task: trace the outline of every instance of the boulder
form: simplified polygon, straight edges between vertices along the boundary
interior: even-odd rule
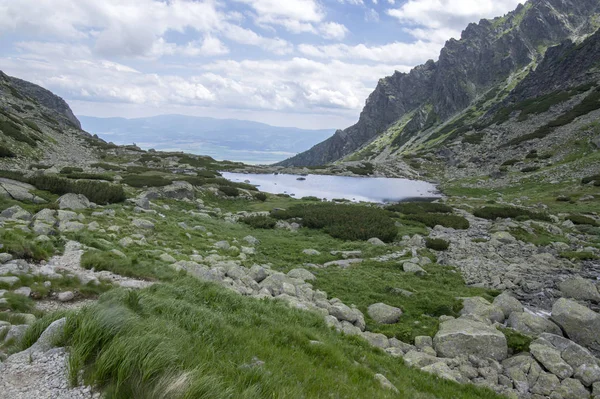
[[[385,349],[389,347],[389,339],[384,334],[365,331],[360,334],[373,346],[383,349]]]
[[[413,273],[420,276],[423,275],[427,274],[427,272],[417,264],[410,262],[404,262],[403,265],[403,271],[409,273]]]
[[[367,242],[375,246],[384,246],[386,245],[383,241],[376,237],[372,237],[374,238],[370,238]]]
[[[305,249],[301,252],[304,252],[302,253],[309,256],[313,256],[320,255],[320,252],[314,249]]]
[[[534,336],[538,336],[543,333],[548,333],[562,336],[562,331],[555,323],[543,317],[526,312],[513,312],[509,317],[506,325],[524,334]]]
[[[383,389],[392,391],[396,393],[400,392],[398,390],[384,375],[380,374],[375,374],[374,378],[378,381]]]
[[[49,350],[54,347],[54,343],[60,340],[64,333],[66,322],[66,318],[62,318],[55,321],[48,326],[40,336],[34,345],[31,346],[29,350],[32,352],[45,352]]]
[[[590,399],[590,393],[583,385],[578,379],[567,378],[561,382],[560,386],[556,391],[562,399]]]
[[[15,205],[4,210],[0,214],[0,218],[3,218],[11,220],[18,220],[29,221],[32,219],[32,215],[19,206]]]
[[[170,263],[174,263],[177,261],[174,257],[167,253],[162,253],[159,257],[160,260],[164,262]]]
[[[260,240],[250,235],[249,235],[245,237],[244,236],[244,240],[250,245],[254,246],[260,244]]]
[[[312,273],[305,269],[301,268],[297,268],[289,271],[287,274],[289,277],[299,279],[305,281],[311,281],[316,280],[316,277]]]
[[[459,372],[453,370],[444,362],[438,362],[421,368],[422,371],[432,374],[444,379],[450,380],[455,382],[459,382],[464,379]]]
[[[463,298],[463,307],[460,313],[462,315],[471,315],[485,318],[493,322],[503,322],[505,317],[504,312],[501,308],[495,305],[490,304],[488,301],[481,297],[470,297],[466,298]]]
[[[134,226],[141,229],[151,230],[155,228],[155,227],[154,223],[148,220],[142,219],[135,219],[130,223]]]
[[[506,338],[499,330],[480,322],[464,318],[458,318],[441,323],[440,328],[433,341],[434,347],[439,356],[453,358],[462,355],[473,355],[483,358],[491,358],[499,361],[507,358],[508,348]]]
[[[218,241],[220,242],[216,242],[213,246],[218,249],[229,250],[231,247],[228,241]]]
[[[58,300],[61,302],[68,302],[73,300],[75,296],[74,297],[74,293],[71,291],[66,291],[58,294]]]
[[[562,380],[572,376],[574,371],[572,367],[567,362],[562,359],[560,350],[558,350],[542,344],[536,341],[530,344],[530,352],[539,363],[543,365],[545,369],[558,377]]]
[[[4,178],[0,178],[0,197],[3,197],[20,201],[30,201],[36,203],[45,203],[46,201],[41,198],[30,193],[30,191],[37,189],[31,185],[26,183]]]
[[[56,211],[51,209],[45,208],[36,213],[33,217],[33,220],[40,222],[43,222],[49,224],[54,224],[56,220]]]
[[[421,352],[414,350],[409,350],[403,358],[405,363],[409,366],[413,367],[422,368],[429,365],[437,363],[441,360],[440,359],[427,353]]]
[[[515,298],[508,293],[504,292],[495,298],[492,304],[501,309],[504,314],[504,318],[508,318],[512,312],[523,312],[524,308],[520,301]]]
[[[83,223],[71,221],[66,221],[68,222],[64,222],[60,223],[58,229],[62,232],[77,232],[82,230],[86,227]]]
[[[561,298],[552,306],[552,320],[558,324],[570,339],[586,347],[592,348],[596,350],[600,350],[600,316],[599,314],[569,299]]]
[[[367,312],[370,317],[377,322],[383,324],[393,324],[398,322],[402,313],[403,313],[401,309],[382,303],[376,303],[369,306]]]
[[[90,208],[90,202],[85,196],[81,194],[67,193],[59,198],[57,201],[60,209],[80,210]]]
[[[600,293],[592,280],[585,279],[577,275],[576,277],[570,278],[560,283],[559,288],[565,297],[572,298],[578,300],[600,302]]]

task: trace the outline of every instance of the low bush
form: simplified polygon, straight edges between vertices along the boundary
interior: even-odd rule
[[[48,191],[54,194],[61,195],[69,193],[81,194],[85,196],[91,201],[101,205],[120,202],[124,201],[126,197],[122,186],[108,183],[88,180],[72,181],[56,176],[42,175],[38,175],[27,179],[27,182],[33,185],[38,189]]]
[[[404,214],[410,214],[433,213],[452,213],[453,209],[449,206],[444,204],[439,203],[427,202],[404,202],[396,204],[390,205],[385,208],[390,211],[403,213]]]
[[[526,155],[526,159],[534,159],[538,158],[538,155],[537,150],[532,150]]]
[[[503,207],[485,207],[475,210],[474,215],[478,217],[490,220],[494,220],[498,218],[510,218],[525,217],[528,219],[546,221],[551,221],[549,216],[547,214],[530,211],[526,209],[519,208],[515,207],[505,206]]]
[[[42,132],[38,125],[34,121],[28,120],[23,120],[24,124],[28,126],[30,128],[40,133],[42,133]]]
[[[46,170],[51,168],[52,167],[51,165],[37,164],[32,164],[28,167],[31,169]]]
[[[573,260],[596,260],[600,259],[598,256],[591,252],[585,252],[569,251],[565,251],[560,253],[560,257],[563,258]]]
[[[526,173],[532,172],[536,171],[540,169],[540,167],[536,166],[529,166],[522,169],[521,168],[521,172]]]
[[[316,229],[322,229],[331,236],[345,240],[367,240],[375,236],[385,242],[391,242],[397,237],[397,229],[388,212],[379,208],[344,204],[326,203],[321,204],[297,205],[285,211],[273,211],[272,216],[279,219],[301,218],[303,226]]]
[[[81,173],[84,171],[83,168],[79,167],[72,167],[68,166],[70,167],[63,167],[60,172],[62,174]]]
[[[105,174],[83,173],[70,173],[65,175],[68,179],[72,179],[74,180],[81,179],[94,180],[98,180],[113,181],[113,177],[111,175]]]
[[[529,347],[532,341],[532,338],[517,331],[510,328],[498,328],[505,335],[507,342],[508,347],[512,352],[514,354],[525,352],[529,352]]]
[[[588,184],[592,182],[599,181],[600,181],[600,174],[595,174],[597,175],[593,175],[585,177],[581,180],[582,185],[583,184]]]
[[[219,186],[218,189],[220,192],[229,197],[238,197],[240,193],[238,189],[234,187],[228,186]]]
[[[207,170],[202,170],[197,172],[197,176],[203,178],[213,178],[222,176],[219,172],[215,171]]]
[[[582,215],[576,214],[572,214],[567,217],[567,220],[569,220],[575,224],[578,225],[586,225],[597,226],[598,224],[595,219]]]
[[[0,158],[12,158],[16,156],[15,153],[5,146],[1,144],[0,145]]]
[[[322,202],[321,201],[321,199],[315,196],[305,196],[307,197],[302,197],[301,200],[306,201]]]
[[[267,200],[267,195],[265,193],[261,192],[258,192],[253,195],[255,199],[259,201],[264,202]]]
[[[571,201],[571,197],[567,196],[558,196],[556,199],[556,201],[561,202],[569,202]]]
[[[275,227],[277,221],[271,217],[265,216],[252,216],[246,217],[241,219],[242,222],[254,228],[267,229],[271,229]]]
[[[438,225],[449,228],[460,230],[468,229],[470,225],[467,219],[461,216],[449,214],[431,213],[427,213],[423,214],[411,214],[406,216],[406,218],[422,223],[431,228],[433,228]]]
[[[160,187],[169,185],[173,182],[171,180],[159,175],[127,175],[123,177],[122,183],[126,184],[132,187],[140,188],[147,187]]]
[[[481,144],[485,135],[483,134],[485,133],[474,133],[476,134],[466,135],[463,138],[463,143],[474,144],[474,145]]]
[[[521,162],[521,160],[515,159],[510,159],[506,161],[500,166],[512,166],[520,162]]]
[[[374,170],[374,167],[372,163],[365,162],[360,166],[348,166],[347,169],[348,170],[353,173],[359,175],[365,176],[373,174]]]
[[[32,147],[36,147],[37,145],[36,141],[26,134],[21,131],[21,127],[17,124],[11,121],[0,121],[0,130],[7,136],[12,138],[17,141],[26,143]]]
[[[94,168],[100,168],[109,171],[123,171],[124,169],[123,167],[106,163],[94,163],[90,165],[90,166]]]
[[[427,238],[426,241],[426,247],[437,251],[444,251],[448,249],[449,247],[449,242],[445,240],[441,239]]]

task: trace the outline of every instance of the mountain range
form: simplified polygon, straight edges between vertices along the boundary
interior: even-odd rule
[[[128,144],[135,143],[142,148],[153,148],[157,150],[181,151],[212,156],[217,159],[224,159],[249,163],[273,163],[300,152],[333,135],[334,130],[308,130],[286,127],[277,127],[252,121],[188,116],[182,115],[161,115],[152,117],[130,119],[120,118],[101,118],[85,116],[78,116],[84,129],[116,144]]]
[[[347,129],[339,130],[331,137],[305,152],[281,162],[281,166],[310,166],[347,161],[369,162],[377,165],[406,162],[418,168],[414,159],[440,160],[444,168],[438,173],[455,172],[460,165],[461,174],[482,175],[495,171],[510,159],[522,159],[530,152],[566,148],[577,134],[583,134],[591,140],[598,140],[597,135],[588,125],[598,117],[598,80],[600,76],[597,66],[600,59],[600,33],[596,32],[600,24],[600,2],[593,0],[531,0],[505,16],[470,24],[463,32],[460,40],[450,39],[441,51],[438,61],[431,60],[407,73],[397,72],[380,80],[375,90],[369,97],[357,123]]]

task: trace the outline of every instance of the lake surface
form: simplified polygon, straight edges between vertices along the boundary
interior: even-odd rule
[[[261,191],[276,194],[286,193],[298,198],[313,196],[330,200],[335,199],[345,199],[354,201],[377,202],[395,202],[412,198],[437,198],[441,196],[435,186],[428,182],[396,178],[376,178],[321,175],[313,175],[303,176],[284,174],[248,174],[223,172],[223,177],[233,182],[250,182],[250,184],[257,185]],[[297,178],[307,179],[302,181]]]

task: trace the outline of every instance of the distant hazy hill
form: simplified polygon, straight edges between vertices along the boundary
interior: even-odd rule
[[[284,127],[277,127],[249,121],[175,115],[163,115],[153,117],[132,119],[118,118],[102,118],[79,116],[83,129],[104,139],[119,144],[130,144],[134,142],[142,148],[153,148],[159,150],[178,150],[211,156],[217,159],[224,159],[254,163],[271,163],[279,161],[306,150],[331,136],[334,130],[307,130]]]

